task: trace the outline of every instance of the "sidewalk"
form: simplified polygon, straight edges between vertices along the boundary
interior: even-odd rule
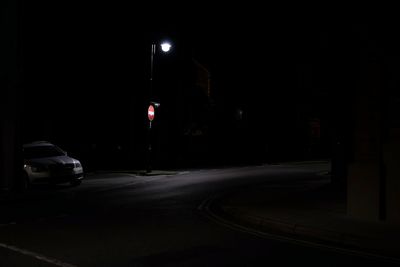
[[[271,192],[271,188],[260,187],[232,194],[221,199],[218,206],[223,213],[235,222],[263,232],[291,237],[306,241],[369,254],[392,258],[400,263],[400,227],[382,222],[372,222],[350,217],[346,213],[345,195],[328,184],[311,189],[286,192],[280,188],[281,192]]]

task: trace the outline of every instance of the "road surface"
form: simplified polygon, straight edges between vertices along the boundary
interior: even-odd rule
[[[309,164],[288,166],[270,165],[181,171],[170,175],[142,176],[129,173],[99,173],[89,175],[79,187],[60,186],[54,187],[36,187],[20,195],[4,198],[1,204],[2,212],[0,219],[0,266],[62,266],[67,267],[82,266],[215,266],[344,266],[356,264],[362,266],[390,266],[390,264],[358,255],[327,249],[317,245],[310,246],[277,238],[260,237],[221,223],[204,211],[204,206],[209,205],[216,196],[220,197],[229,192],[262,185],[286,192],[300,188],[330,182],[315,173],[326,170],[327,164]]]

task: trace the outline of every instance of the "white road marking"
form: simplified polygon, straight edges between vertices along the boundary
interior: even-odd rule
[[[56,266],[63,267],[78,267],[75,265],[69,264],[53,258],[42,255],[41,254],[26,250],[27,249],[22,249],[11,245],[3,244],[5,243],[0,243],[0,247],[19,253],[24,255],[32,257],[40,261],[45,262],[52,264]]]

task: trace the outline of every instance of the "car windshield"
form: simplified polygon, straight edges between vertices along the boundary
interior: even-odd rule
[[[26,147],[23,151],[25,160],[26,159],[41,158],[49,157],[60,156],[66,155],[64,154],[66,153],[59,148],[55,146],[52,146],[47,145],[43,146]]]

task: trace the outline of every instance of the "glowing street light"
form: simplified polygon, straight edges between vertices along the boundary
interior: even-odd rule
[[[161,48],[163,52],[169,52],[169,51],[171,48],[172,47],[170,43],[166,42],[165,42],[161,44]]]

